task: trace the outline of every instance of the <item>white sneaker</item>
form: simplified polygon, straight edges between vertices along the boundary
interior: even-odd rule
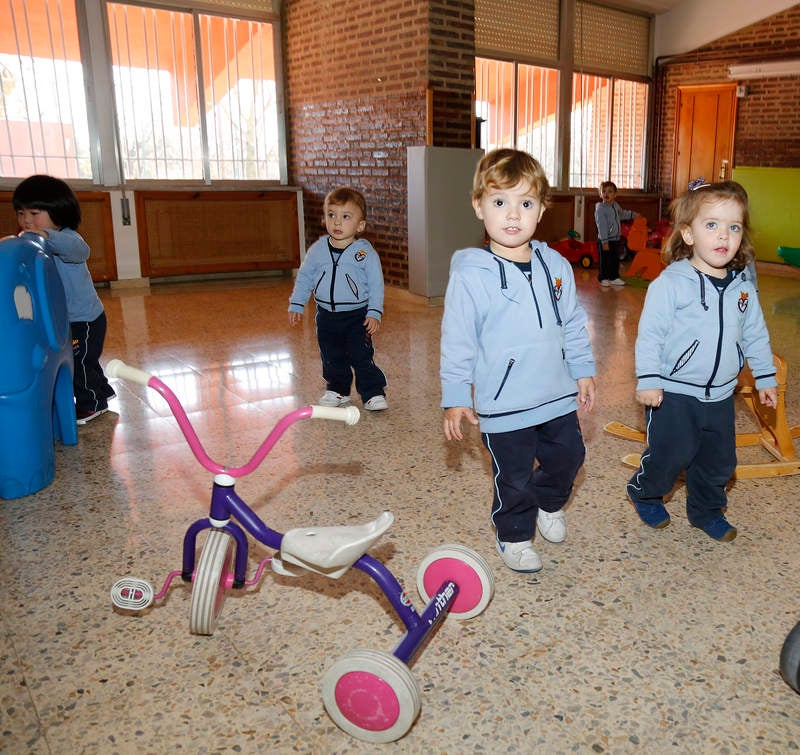
[[[76,417],[76,424],[80,426],[84,425],[105,413],[108,412],[108,408],[98,409],[99,410],[77,412]]]
[[[623,279],[619,278],[610,281],[610,285],[615,286],[622,286],[626,285],[626,283]]]
[[[333,391],[327,390],[319,400],[320,406],[336,407],[345,405],[350,402],[350,396],[344,396]]]
[[[604,279],[600,281],[600,286],[607,287],[611,286],[612,285],[611,281],[607,279]]]
[[[544,539],[552,543],[563,543],[566,537],[566,526],[565,515],[563,511],[549,512],[539,509],[537,515],[537,529]]]
[[[537,572],[542,569],[542,562],[540,558],[533,548],[531,541],[513,542],[507,542],[496,540],[496,549],[506,566],[514,571],[526,573]]]
[[[364,403],[364,408],[369,411],[377,411],[389,409],[386,399],[382,394],[374,396]]]

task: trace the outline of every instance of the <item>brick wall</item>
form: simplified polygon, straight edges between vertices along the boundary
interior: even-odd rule
[[[432,93],[431,143],[438,146],[470,146],[474,45],[474,0],[340,0],[287,0],[284,10],[284,42],[287,90],[289,181],[303,188],[307,243],[322,234],[322,199],[333,186],[351,185],[363,192],[368,204],[368,221],[365,235],[380,253],[387,285],[408,285],[406,147],[426,144],[429,87]]]
[[[800,4],[689,53],[665,61],[657,69],[654,88],[656,99],[656,124],[653,136],[654,188],[668,196],[671,191],[675,132],[677,87],[682,86],[728,83],[728,65],[800,57]],[[734,147],[734,165],[760,167],[800,167],[800,76],[742,81],[748,88],[748,96],[739,100]]]

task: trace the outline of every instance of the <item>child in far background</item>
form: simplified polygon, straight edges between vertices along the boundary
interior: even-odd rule
[[[517,572],[537,572],[543,565],[532,544],[536,530],[548,542],[561,543],[566,539],[565,507],[586,454],[576,409],[591,411],[595,398],[595,367],[584,308],[579,303],[571,265],[556,251],[532,238],[549,200],[549,183],[542,167],[530,154],[512,149],[500,149],[487,153],[478,163],[473,183],[472,204],[477,217],[484,222],[489,241],[488,248],[468,248],[456,252],[452,257],[442,322],[440,375],[442,388],[443,430],[446,440],[462,440],[461,420],[480,426],[483,442],[491,457],[493,472],[492,523],[495,529],[496,549],[505,566]]]
[[[773,408],[777,405],[776,373],[769,337],[753,278],[746,270],[754,255],[749,235],[748,195],[740,184],[730,181],[710,185],[701,180],[671,204],[673,227],[665,252],[670,264],[648,287],[636,342],[637,401],[644,405],[648,444],[637,470],[627,485],[627,493],[643,523],[660,530],[671,522],[662,497],[670,492],[679,474],[685,470],[687,519],[717,541],[732,541],[738,532],[725,518],[727,484],[736,468],[734,392],[745,358],[751,370],[761,403]]]
[[[20,228],[37,234],[44,239],[44,249],[54,260],[64,288],[72,337],[74,362],[73,388],[75,397],[77,422],[81,426],[108,410],[108,399],[115,396],[99,362],[103,347],[107,326],[106,316],[86,263],[90,253],[89,246],[77,231],[81,218],[80,204],[72,189],[63,180],[47,175],[33,175],[21,182],[13,192],[12,201]]]
[[[389,408],[385,397],[386,377],[374,362],[373,336],[380,327],[383,313],[384,284],[380,258],[368,240],[356,238],[366,227],[366,203],[362,194],[350,188],[339,188],[329,192],[324,201],[324,217],[327,233],[309,248],[298,272],[289,307],[289,323],[293,326],[299,322],[312,292],[316,303],[316,327],[326,391],[318,402],[324,406],[340,406],[349,403],[354,372],[356,389],[360,395],[365,409],[372,412]]]
[[[604,181],[600,187],[599,192],[602,202],[595,204],[595,219],[597,227],[598,237],[597,241],[600,262],[598,277],[601,286],[624,286],[626,282],[619,277],[619,267],[620,259],[624,257],[625,247],[625,240],[621,236],[621,221],[631,220],[637,216],[636,212],[622,209],[616,201],[617,187],[612,181]]]

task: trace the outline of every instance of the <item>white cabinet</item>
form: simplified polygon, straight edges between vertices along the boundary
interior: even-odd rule
[[[483,245],[484,233],[483,223],[476,218],[471,202],[472,181],[477,164],[483,154],[483,150],[420,146],[408,148],[407,184],[408,196],[409,290],[436,302],[444,296],[448,277],[450,258],[455,250],[466,247]]]

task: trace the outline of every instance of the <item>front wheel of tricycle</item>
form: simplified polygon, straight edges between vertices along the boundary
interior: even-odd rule
[[[233,538],[228,534],[220,530],[211,530],[206,539],[194,574],[190,605],[190,633],[202,635],[212,635],[214,631],[223,606],[227,584],[232,573],[231,565],[234,548]]]
[[[421,698],[418,686],[407,665],[388,652],[366,649],[354,649],[338,659],[325,675],[322,684],[322,695],[325,708],[336,725],[347,733],[363,741],[375,743],[385,743],[397,740],[408,732],[419,714],[421,706]]]

